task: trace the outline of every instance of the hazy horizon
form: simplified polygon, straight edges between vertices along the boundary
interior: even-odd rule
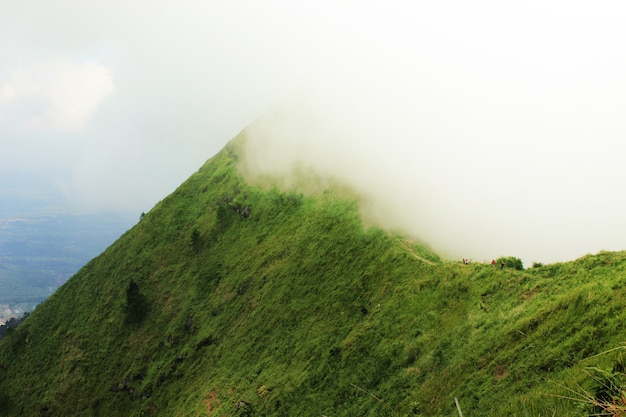
[[[620,191],[626,168],[621,160],[626,150],[626,77],[626,57],[619,53],[626,31],[626,6],[615,0],[589,6],[582,2],[549,1],[477,2],[341,1],[267,2],[185,0],[178,3],[110,0],[85,3],[68,0],[4,3],[0,22],[0,185],[22,176],[38,186],[3,187],[3,199],[18,193],[37,197],[42,184],[63,200],[66,210],[147,212],[243,129],[283,103],[291,103],[283,114],[254,132],[262,145],[252,149],[256,169],[287,173],[299,162],[329,175],[339,176],[368,196],[368,209],[391,227],[401,227],[448,256],[487,260],[502,255],[520,256],[526,263],[567,261],[602,250],[626,250],[626,198]]]

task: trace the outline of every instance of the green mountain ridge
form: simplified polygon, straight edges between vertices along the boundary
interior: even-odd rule
[[[621,349],[625,333],[626,252],[603,252],[573,261],[524,270],[445,261],[423,245],[363,223],[356,198],[338,187],[307,194],[250,184],[238,173],[237,162],[246,136],[244,131],[100,255],[94,258],[0,342],[0,416],[454,416],[461,407],[465,416],[527,416],[590,415],[594,399],[612,400],[621,393]],[[613,391],[604,389],[599,374],[616,383]]]

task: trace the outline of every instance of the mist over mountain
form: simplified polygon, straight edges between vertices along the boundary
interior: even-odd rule
[[[7,250],[0,261],[0,295],[16,295],[17,269],[26,265],[44,293],[81,268],[0,342],[0,415],[13,416],[433,416],[521,416],[624,415],[626,311],[626,194],[620,192],[626,173],[626,106],[625,3],[611,0],[596,4],[558,0],[417,2],[404,0],[369,1],[183,0],[178,2],[105,0],[80,1],[3,2],[0,26],[0,247]],[[109,211],[134,213],[127,232],[111,227],[106,249],[88,253],[89,215]]]
[[[509,149],[504,138],[517,132],[516,126],[525,116],[510,110],[510,125],[489,121],[489,109],[475,110],[475,121],[459,110],[441,109],[436,101],[415,103],[402,96],[387,96],[388,101],[380,102],[378,94],[368,95],[345,85],[335,89],[293,97],[262,118],[248,130],[255,139],[249,143],[242,167],[250,179],[260,175],[271,175],[289,186],[296,171],[310,170],[325,178],[339,178],[364,196],[363,213],[385,228],[400,230],[431,245],[441,254],[451,259],[470,258],[480,261],[511,255],[521,257],[526,264],[569,260],[602,250],[622,250],[626,244],[615,231],[626,228],[617,212],[624,202],[620,195],[611,191],[620,177],[611,171],[616,169],[618,149],[600,140],[596,148],[588,148],[576,143],[564,143],[560,151],[552,145],[544,146],[540,140],[548,133],[537,131],[538,137],[530,137],[525,147]],[[584,167],[601,159],[605,161],[604,172],[589,173]],[[500,97],[510,104],[515,99]],[[463,109],[469,111],[468,101]]]

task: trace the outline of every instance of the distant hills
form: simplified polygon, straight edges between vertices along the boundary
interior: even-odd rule
[[[453,416],[460,410],[467,416],[545,416],[584,415],[622,406],[624,361],[621,354],[626,333],[626,252],[591,254],[575,261],[522,270],[495,267],[489,264],[451,262],[440,258],[426,246],[361,222],[358,197],[333,186],[311,194],[251,184],[240,176],[236,166],[248,137],[243,132],[44,302],[0,343],[0,415],[14,416]]]

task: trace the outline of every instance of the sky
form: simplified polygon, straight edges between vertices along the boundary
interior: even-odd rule
[[[0,0],[0,190],[3,200],[50,193],[60,196],[64,210],[148,211],[247,126],[253,124],[247,162],[253,172],[287,175],[302,164],[346,182],[365,194],[364,212],[386,227],[399,229],[428,243],[443,256],[481,261],[501,256],[520,256],[525,264],[567,261],[600,250],[626,250],[626,194],[622,192],[626,169],[623,159],[626,148],[626,55],[622,51],[626,33],[626,6],[618,1],[585,2],[579,1],[352,1],[206,0],[154,1]]]

